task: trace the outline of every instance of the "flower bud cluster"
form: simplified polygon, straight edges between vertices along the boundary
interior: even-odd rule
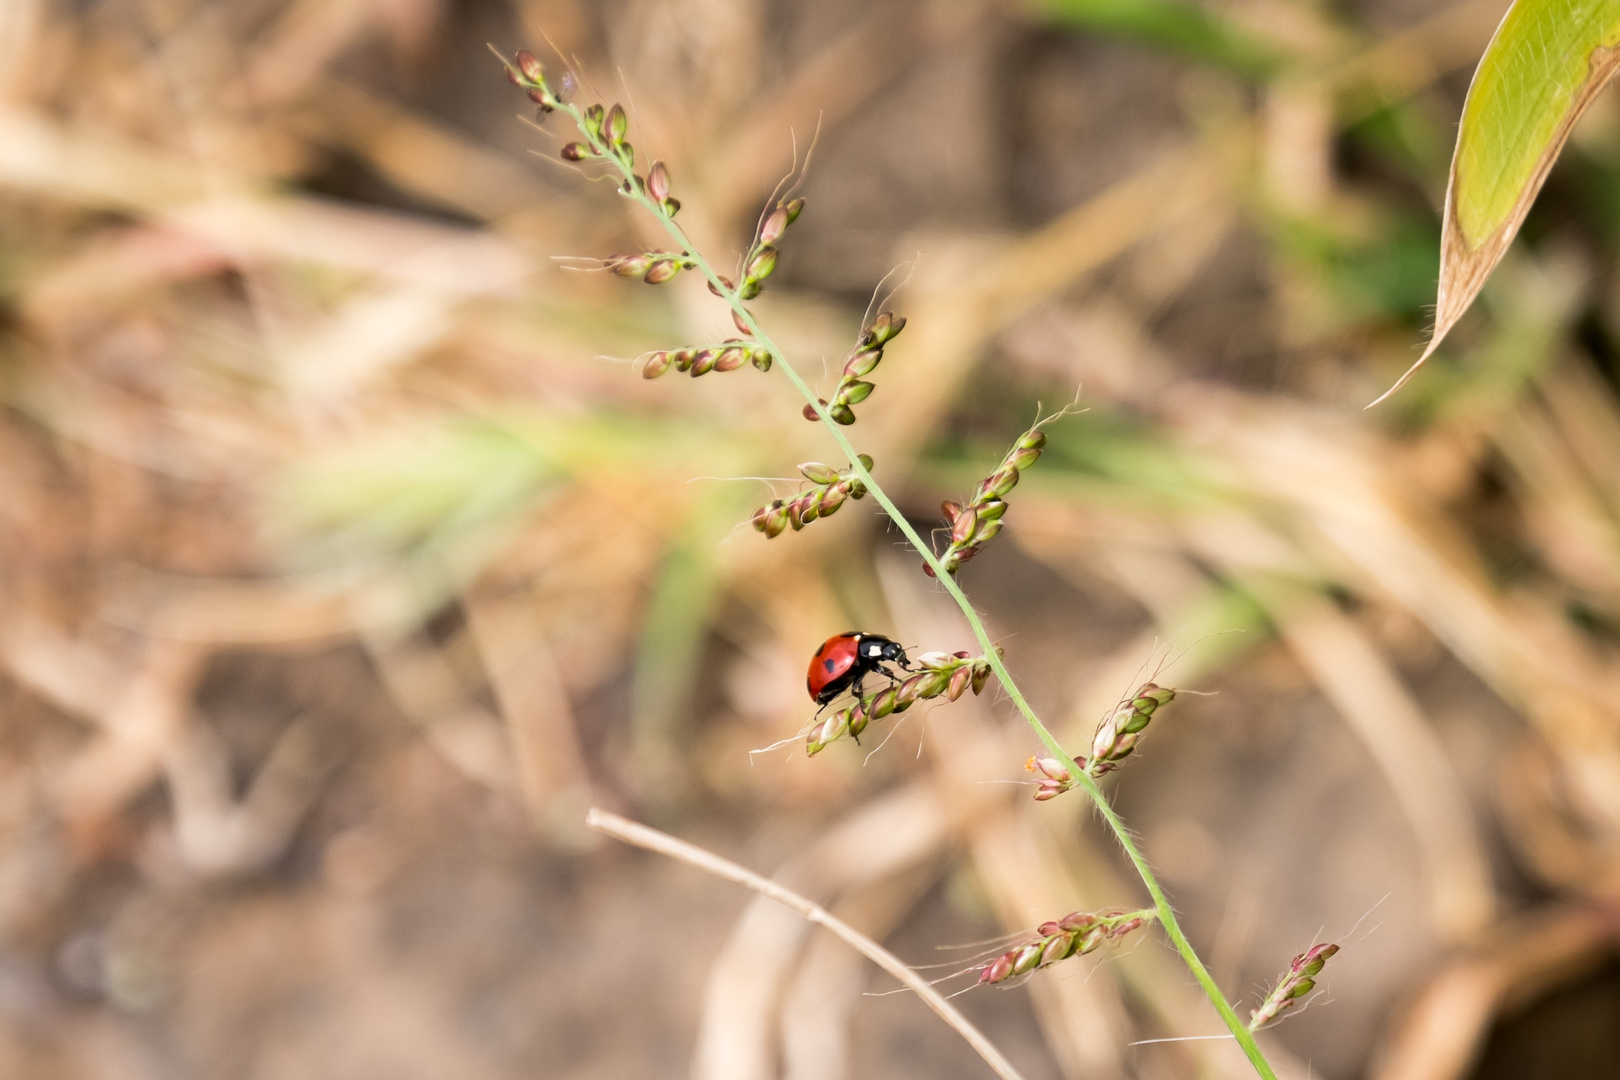
[[[1106,941],[1122,937],[1156,917],[1151,909],[1137,911],[1097,913],[1074,912],[1058,920],[1044,923],[1034,931],[1035,939],[1005,953],[980,966],[978,983],[985,985],[995,985],[1069,958],[1094,951]]]
[[[979,484],[972,500],[965,506],[949,501],[942,504],[942,510],[951,529],[949,546],[940,559],[947,573],[953,576],[961,564],[975,556],[1002,528],[1002,517],[1006,509],[1005,497],[1019,481],[1021,471],[1031,466],[1039,457],[1046,442],[1046,435],[1036,426],[1025,432],[995,471]],[[932,566],[925,563],[924,570],[930,577],[935,576]]]
[[[1320,974],[1326,962],[1340,950],[1340,945],[1322,943],[1295,957],[1289,969],[1259,1007],[1251,1011],[1250,1031],[1256,1031],[1275,1022],[1285,1013],[1292,1008],[1316,986],[1315,977]]]
[[[1120,763],[1133,752],[1156,710],[1174,699],[1177,692],[1172,688],[1164,688],[1150,682],[1142,685],[1130,699],[1119,705],[1111,715],[1102,721],[1094,735],[1091,760],[1088,767],[1083,757],[1075,759],[1094,778],[1118,768]]]
[[[1070,789],[1075,782],[1072,766],[1084,767],[1081,760],[1072,760],[1069,764],[1041,750],[1025,762],[1025,769],[1040,776],[1034,797],[1036,801],[1046,801]]]
[[[841,472],[819,462],[808,462],[798,466],[801,472],[814,485],[791,500],[776,500],[757,509],[752,516],[753,526],[768,538],[774,538],[790,527],[796,532],[815,519],[830,516],[848,499],[859,500],[866,495],[867,489],[853,468]],[[862,453],[859,458],[861,464],[869,473],[873,466],[873,458]]]
[[[737,289],[740,299],[746,301],[754,299],[763,291],[765,281],[775,270],[779,255],[778,243],[786,228],[796,220],[804,208],[804,198],[779,201],[762,222],[755,240],[743,262],[742,280]]]
[[[573,72],[564,72],[558,90],[553,91],[546,80],[543,66],[534,55],[525,50],[519,50],[515,56],[515,63],[509,63],[502,58],[509,80],[524,90],[529,98],[538,106],[540,115],[544,117],[565,103],[576,88]]]
[[[602,267],[621,277],[640,277],[648,284],[662,284],[674,279],[680,270],[688,270],[697,267],[697,261],[688,253],[674,253],[662,250],[615,256],[602,261]]]
[[[725,372],[735,370],[748,362],[761,371],[769,371],[773,361],[771,353],[762,346],[739,339],[728,339],[718,345],[692,346],[674,350],[661,350],[648,354],[642,363],[641,374],[646,379],[658,378],[672,368],[696,377],[715,371]]]
[[[613,159],[627,171],[634,170],[635,149],[627,139],[629,120],[623,105],[615,104],[606,110],[601,104],[593,104],[576,112],[570,110],[584,139],[565,143],[559,155],[569,163]],[[542,117],[563,106],[575,88],[571,72],[563,76],[561,93],[553,92],[546,81],[543,66],[531,53],[521,50],[516,55],[515,64],[506,64],[508,78],[538,104]],[[665,217],[673,219],[682,204],[670,194],[670,180],[667,168],[661,161],[654,161],[646,177],[632,172],[618,189],[626,196],[646,195]]]
[[[869,397],[875,385],[864,380],[883,360],[883,347],[903,330],[907,320],[885,310],[862,330],[855,346],[846,357],[842,375],[831,402],[822,399],[821,404],[828,409],[833,419],[841,425],[852,425],[856,419],[852,407]],[[814,421],[819,418],[814,407],[805,405],[803,412],[806,419]]]
[[[970,688],[975,695],[981,692],[992,671],[989,660],[983,656],[975,658],[964,652],[949,653],[931,652],[919,656],[916,661],[923,670],[890,687],[839,710],[827,719],[816,723],[807,736],[806,751],[812,756],[846,734],[857,739],[869,722],[909,709],[916,701],[945,696],[953,702]]]

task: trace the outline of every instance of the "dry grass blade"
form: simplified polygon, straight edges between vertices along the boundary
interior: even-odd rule
[[[880,945],[831,914],[826,909],[779,884],[715,854],[651,828],[594,807],[586,817],[587,826],[628,843],[677,859],[723,879],[738,883],[794,909],[810,921],[827,928],[918,995],[943,1020],[959,1033],[1003,1080],[1023,1080],[1020,1073],[983,1034],[922,977]]]

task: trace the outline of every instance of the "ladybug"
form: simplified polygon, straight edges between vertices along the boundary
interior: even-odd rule
[[[895,675],[883,665],[892,662],[909,671],[911,665],[902,646],[883,636],[855,631],[850,631],[829,638],[819,648],[811,659],[807,680],[809,696],[822,707],[851,687],[859,697],[864,676],[876,671],[894,680]]]

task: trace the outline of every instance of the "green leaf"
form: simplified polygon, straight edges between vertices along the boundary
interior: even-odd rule
[[[1476,71],[1464,108],[1448,184],[1441,245],[1441,265],[1434,333],[1419,360],[1373,405],[1385,400],[1412,377],[1470,305],[1506,251],[1577,121],[1620,65],[1620,0],[1516,0],[1497,30]]]

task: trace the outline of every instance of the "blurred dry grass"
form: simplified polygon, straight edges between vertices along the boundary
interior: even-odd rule
[[[1138,903],[1137,887],[1077,798],[1036,806],[1014,780],[1031,740],[991,701],[910,717],[886,747],[749,756],[803,722],[802,659],[828,633],[861,624],[934,648],[966,644],[965,629],[863,508],[771,545],[738,530],[760,486],[694,478],[777,474],[829,451],[780,381],[748,375],[645,385],[611,357],[711,335],[726,322],[689,281],[659,293],[561,269],[550,257],[626,250],[644,238],[607,191],[541,159],[483,45],[557,44],[609,95],[633,102],[644,149],[671,162],[690,230],[712,252],[734,251],[792,148],[821,123],[808,212],[761,311],[806,370],[843,351],[876,278],[915,258],[899,308],[910,320],[856,434],[916,513],[967,487],[1039,400],[1086,399],[1018,492],[1006,538],[964,573],[1045,715],[1078,741],[1167,641],[1181,655],[1164,679],[1220,695],[1178,700],[1115,790],[1230,995],[1258,988],[1319,933],[1352,935],[1321,1003],[1267,1037],[1288,1075],[1423,1080],[1469,1076],[1495,1021],[1613,964],[1620,862],[1620,278],[1620,109],[1594,108],[1497,283],[1436,366],[1390,410],[1358,411],[1411,358],[1433,282],[1436,201],[1465,77],[1504,5],[1371,2],[1341,13],[1293,0],[1212,5],[932,2],[278,0],[0,3],[0,771],[0,1073],[27,1077],[696,1076],[704,1080],[982,1074],[915,1001],[883,996],[864,963],[779,909],[587,839],[581,811],[593,801],[633,811],[769,870],[910,955],[1087,907]],[[1242,1058],[1222,1042],[1134,1043],[1211,1032],[1216,1024],[1169,953],[1152,944],[961,1002],[1033,1077],[1245,1076]],[[1619,1050],[1604,1024],[1538,1052],[1546,1076],[1598,1075]]]

